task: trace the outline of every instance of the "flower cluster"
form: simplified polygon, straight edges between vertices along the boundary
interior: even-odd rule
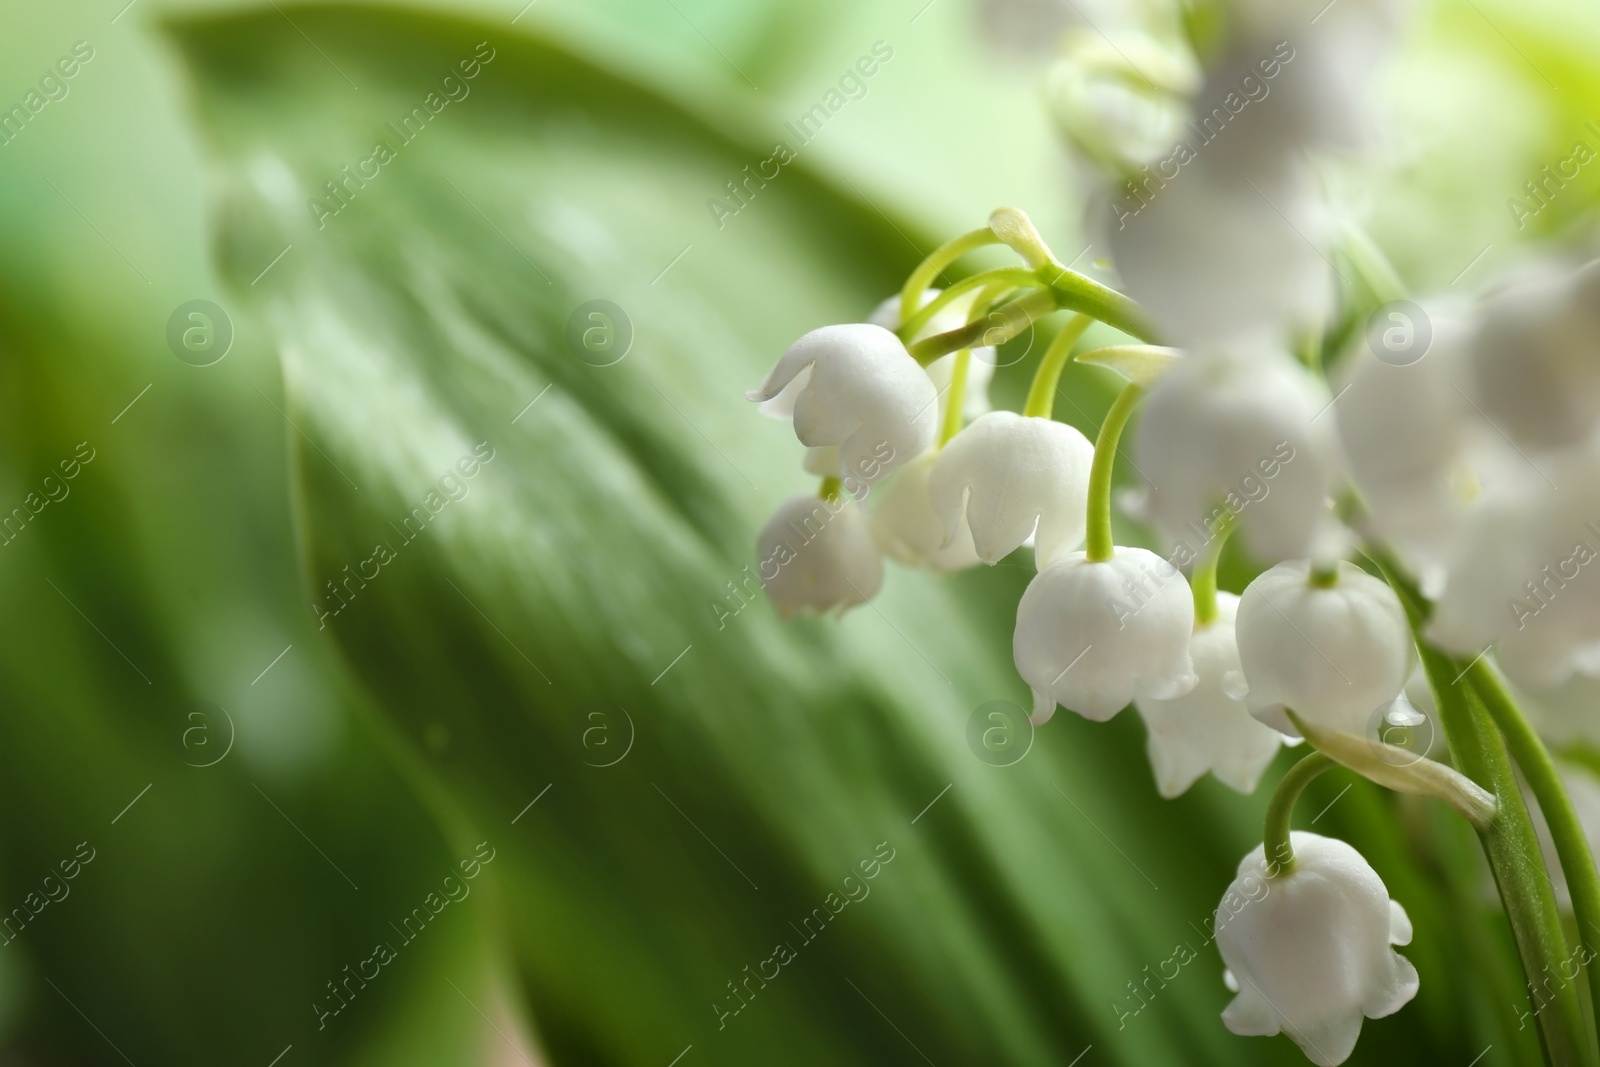
[[[882,584],[882,556],[931,572],[954,572],[1031,548],[1036,572],[1018,604],[1012,654],[1042,724],[1060,707],[1101,722],[1132,704],[1147,726],[1150,763],[1161,795],[1177,797],[1206,773],[1249,794],[1283,746],[1307,739],[1318,750],[1283,777],[1263,844],[1242,861],[1239,877],[1269,877],[1273,892],[1216,927],[1234,999],[1222,1019],[1236,1034],[1288,1034],[1316,1064],[1339,1064],[1351,1053],[1364,1018],[1394,1013],[1418,993],[1417,973],[1391,946],[1408,944],[1412,927],[1373,870],[1349,844],[1287,829],[1295,796],[1331,758],[1389,787],[1448,800],[1480,828],[1502,815],[1495,797],[1456,768],[1393,759],[1392,730],[1424,721],[1404,693],[1417,677],[1419,639],[1435,694],[1467,678],[1532,781],[1560,851],[1571,805],[1500,675],[1530,699],[1545,734],[1600,739],[1596,716],[1580,724],[1561,709],[1600,685],[1600,269],[1547,264],[1478,301],[1407,299],[1393,270],[1354,224],[1331,225],[1310,160],[1361,148],[1365,89],[1399,20],[1384,0],[1333,5],[1220,0],[1204,41],[1179,20],[1073,35],[1051,81],[1056,111],[1088,174],[1091,228],[1111,253],[1117,289],[1063,266],[1023,213],[1008,208],[934,252],[865,322],[821,327],[796,341],[750,398],[792,426],[821,489],[785,502],[761,536],[763,559],[782,557],[767,590],[783,614],[844,609],[872,598]],[[1039,320],[1066,311],[1020,412],[992,410],[986,394],[998,347]],[[1093,441],[1052,416],[1064,366],[1073,361],[1110,369],[1126,380]],[[1112,477],[1123,431],[1137,416],[1132,453],[1143,487],[1118,497],[1146,543],[1114,542]],[[1005,244],[1023,263],[974,272],[939,291],[931,283],[970,251]],[[1217,562],[1235,530],[1234,553],[1257,573],[1239,595],[1217,591]],[[1560,864],[1600,892],[1586,844]],[[1121,333],[1120,343],[1079,348],[1094,322]],[[1337,285],[1335,256],[1360,283]]]

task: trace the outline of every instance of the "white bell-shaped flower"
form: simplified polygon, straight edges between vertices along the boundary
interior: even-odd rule
[[[900,469],[877,490],[869,509],[873,531],[880,547],[886,554],[904,564],[942,572],[964,569],[980,562],[969,530],[964,524],[947,544],[946,529],[934,510],[929,493],[929,478],[938,453],[930,451]]]
[[[1556,687],[1576,672],[1600,676],[1600,444],[1570,450],[1526,472],[1520,483],[1507,485],[1473,511],[1451,565],[1428,632],[1431,638],[1458,655],[1475,656],[1493,642],[1499,663],[1518,684],[1535,688]]]
[[[925,451],[933,443],[938,426],[937,391],[931,380],[894,334],[870,323],[826,326],[804,335],[785,352],[761,386],[746,395],[753,401],[773,402],[779,412],[790,403],[796,437],[808,447],[839,446],[840,474],[871,484]]]
[[[1258,845],[1239,865],[1237,875],[1219,907],[1214,928],[1229,990],[1237,994],[1221,1015],[1230,1032],[1245,1036],[1289,1035],[1314,1065],[1333,1067],[1346,1061],[1358,1039],[1364,1018],[1381,1018],[1397,1012],[1416,995],[1420,983],[1414,966],[1391,946],[1409,944],[1413,926],[1400,903],[1390,899],[1384,883],[1362,856],[1346,842],[1296,830],[1289,837],[1295,860],[1292,869],[1269,879],[1263,846]]]
[[[1092,721],[1107,721],[1137,696],[1170,700],[1193,690],[1197,680],[1189,648],[1194,619],[1192,593],[1180,570],[1148,550],[1118,546],[1109,562],[1090,562],[1078,551],[1043,568],[1031,581],[1019,603],[1013,645],[1015,666],[1034,692],[1033,722],[1045,722],[1060,704]]]
[[[971,349],[963,394],[962,415],[968,422],[992,410],[988,390],[995,371],[997,355],[992,345]],[[915,342],[963,327],[967,322],[972,303],[977,294],[973,291],[956,297],[932,316],[928,322],[911,340]],[[953,352],[940,357],[924,369],[938,392],[941,423],[947,408],[957,353]],[[866,321],[890,330],[897,330],[901,324],[899,295],[882,301]],[[923,295],[922,304],[926,305],[943,291],[929,288]]]
[[[1600,422],[1600,261],[1596,261],[1572,274],[1546,272],[1503,290],[1487,304],[1482,325],[1472,345],[1472,361],[1477,384],[1477,403],[1511,436],[1525,445],[1546,448],[1575,444],[1591,436]]]
[[[1225,592],[1217,592],[1217,616],[1208,623],[1197,623],[1188,646],[1198,681],[1189,693],[1169,700],[1137,695],[1133,701],[1148,729],[1147,750],[1160,794],[1167,799],[1179,796],[1208,771],[1233,790],[1251,794],[1283,742],[1283,735],[1253,718],[1244,704],[1225,691],[1224,679],[1241,671],[1235,631],[1238,597]]]
[[[929,497],[948,539],[954,539],[967,527],[979,558],[993,565],[1034,536],[1036,561],[1041,568],[1078,545],[1085,534],[1088,482],[1095,448],[1077,428],[1049,419],[996,410],[979,418],[952,439],[939,453],[929,477]]]
[[[1254,579],[1242,595],[1236,618],[1236,633],[1246,692],[1235,686],[1257,718],[1292,738],[1300,735],[1284,713],[1286,707],[1317,726],[1365,737],[1370,723],[1404,690],[1415,660],[1415,646],[1403,607],[1390,586],[1345,560],[1338,563],[1336,583],[1327,588],[1312,582],[1307,560],[1280,563]]]
[[[1330,401],[1325,388],[1286,354],[1247,350],[1182,358],[1150,392],[1139,427],[1137,441],[1138,467],[1151,483],[1147,507],[1170,537],[1204,546],[1224,509],[1236,518],[1242,538],[1253,555],[1269,561],[1339,552],[1338,529],[1324,504],[1338,465],[1332,418],[1320,418]]]
[[[1208,145],[1169,182],[1155,176],[1120,186],[1105,208],[1093,211],[1089,224],[1099,226],[1097,245],[1109,248],[1124,290],[1149,312],[1170,342],[1190,350],[1230,343],[1250,334],[1287,337],[1294,328],[1313,328],[1326,318],[1334,300],[1334,275],[1322,250],[1330,227],[1308,168],[1295,159],[1279,163],[1272,178],[1262,174],[1257,158],[1230,159],[1244,144],[1229,132]]]
[[[1372,324],[1343,361],[1338,398],[1330,412],[1339,430],[1343,454],[1366,507],[1368,533],[1398,548],[1429,591],[1438,585],[1444,565],[1477,491],[1493,474],[1486,465],[1485,445],[1501,451],[1505,443],[1472,407],[1470,372],[1466,356],[1474,325],[1463,309],[1436,302],[1422,309],[1393,309],[1384,320]]]
[[[758,541],[758,568],[766,590],[782,618],[787,619],[801,613],[843,610],[871,599],[882,585],[883,565],[866,516],[856,502],[842,498],[823,498],[801,493],[786,500],[759,533]]]

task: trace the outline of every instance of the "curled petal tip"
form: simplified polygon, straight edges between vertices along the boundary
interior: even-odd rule
[[[1057,703],[1054,697],[1048,694],[1034,691],[1033,711],[1028,721],[1035,726],[1043,725],[1053,717],[1057,709]]]

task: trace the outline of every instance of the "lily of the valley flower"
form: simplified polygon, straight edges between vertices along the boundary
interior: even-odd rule
[[[1387,708],[1403,690],[1412,670],[1416,652],[1403,608],[1390,586],[1342,560],[1331,583],[1314,581],[1308,561],[1281,562],[1252,581],[1243,594],[1237,611],[1236,630],[1247,700],[1254,716],[1290,737],[1300,736],[1283,711],[1286,706],[1313,725],[1363,736],[1374,715]]]
[[[967,528],[979,558],[993,565],[1033,536],[1036,559],[1041,568],[1078,545],[1085,534],[1088,481],[1095,448],[1079,430],[1054,420],[999,410],[982,416],[956,436],[940,451],[929,476],[929,497],[950,541]]]
[[[962,415],[967,420],[972,420],[992,410],[987,391],[996,367],[996,349],[986,346],[971,350],[963,391]],[[958,296],[932,316],[928,322],[910,341],[914,342],[965,326],[976,292]],[[925,368],[938,393],[941,422],[947,409],[957,353],[952,352],[935,360]],[[868,318],[867,322],[896,331],[901,324],[899,295],[882,301]],[[926,304],[940,294],[940,289],[929,289],[924,294],[922,304]]]
[[[1295,860],[1291,870],[1269,878],[1262,845],[1242,860],[1215,922],[1216,941],[1226,967],[1225,982],[1236,995],[1221,1016],[1233,1034],[1265,1037],[1285,1032],[1318,1067],[1334,1067],[1347,1059],[1356,1044],[1364,1018],[1382,1018],[1399,1010],[1415,996],[1420,985],[1415,967],[1391,946],[1409,944],[1413,930],[1403,907],[1389,897],[1384,883],[1360,854],[1345,842],[1298,830],[1289,836]],[[1226,906],[1231,898],[1242,902],[1237,909]]]
[[[843,610],[871,599],[881,585],[884,568],[867,519],[859,505],[852,500],[799,494],[784,502],[762,530],[757,541],[764,587],[783,619],[803,613]]]
[[[785,352],[761,386],[747,393],[749,399],[771,405],[763,410],[780,416],[791,411],[796,437],[808,447],[839,446],[839,474],[871,484],[930,448],[938,426],[937,391],[929,377],[892,332],[868,323],[825,326],[804,335]]]
[[[1477,381],[1478,403],[1514,438],[1533,447],[1556,447],[1575,444],[1590,436],[1600,416],[1600,260],[1576,272],[1542,274],[1500,292],[1487,306],[1482,326],[1472,345],[1472,362]]]
[[[1151,483],[1147,507],[1168,533],[1179,536],[1199,525],[1215,525],[1210,518],[1223,506],[1236,516],[1242,538],[1256,557],[1272,561],[1337,550],[1337,527],[1326,512],[1325,501],[1336,467],[1331,419],[1317,419],[1330,401],[1325,389],[1286,354],[1267,351],[1204,354],[1180,360],[1150,393],[1138,432],[1138,467]]]
[[[1029,585],[1019,603],[1013,646],[1015,666],[1034,693],[1033,722],[1047,721],[1059,704],[1093,721],[1108,720],[1137,696],[1169,700],[1191,691],[1197,682],[1189,647],[1194,618],[1192,595],[1187,582],[1173,564],[1142,548],[1117,547],[1111,561],[1091,562],[1079,551],[1042,568]]]
[[[969,529],[963,525],[948,543],[945,528],[934,510],[929,493],[929,479],[937,454],[930,451],[899,470],[877,490],[869,511],[874,534],[885,554],[904,564],[942,572],[964,569],[980,562]]]
[[[1241,670],[1235,634],[1236,595],[1218,592],[1216,617],[1208,623],[1197,623],[1188,645],[1198,682],[1189,693],[1169,700],[1140,695],[1133,700],[1148,729],[1147,750],[1161,796],[1168,798],[1179,796],[1208,771],[1229,787],[1241,793],[1251,794],[1284,740],[1282,734],[1252,718],[1244,704],[1227,693],[1223,679]]]
[[[1520,485],[1508,485],[1474,511],[1451,565],[1428,632],[1435,641],[1459,655],[1475,656],[1492,642],[1501,667],[1518,684],[1535,688],[1557,687],[1576,672],[1600,677],[1600,444],[1570,452],[1540,468],[1543,479],[1531,469]]]

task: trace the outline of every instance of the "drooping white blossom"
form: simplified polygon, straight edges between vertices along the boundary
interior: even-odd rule
[[[1419,574],[1424,591],[1440,585],[1440,571],[1484,482],[1495,479],[1488,452],[1504,447],[1498,435],[1478,415],[1469,396],[1471,385],[1466,353],[1475,323],[1463,308],[1433,303],[1421,309],[1421,321],[1381,321],[1370,327],[1342,363],[1336,403],[1329,410],[1339,429],[1342,452],[1367,512],[1366,529],[1370,534],[1396,547]],[[1398,318],[1416,317],[1407,309],[1392,313]]]
[[[1227,969],[1224,980],[1236,995],[1223,1012],[1223,1022],[1235,1035],[1254,1036],[1288,1035],[1318,1067],[1334,1067],[1350,1057],[1365,1018],[1381,1018],[1395,1013],[1415,996],[1420,985],[1415,967],[1392,947],[1410,943],[1413,928],[1402,906],[1389,898],[1385,885],[1365,859],[1346,842],[1296,830],[1289,837],[1295,860],[1291,870],[1269,877],[1262,845],[1244,858],[1215,918],[1216,942]]]
[[[1033,536],[1037,564],[1043,566],[1079,545],[1085,533],[1088,482],[1094,447],[1077,428],[1049,419],[996,410],[979,418],[952,439],[939,453],[929,476],[929,497],[949,540],[968,528],[979,558],[993,565]]]
[[[1227,694],[1223,678],[1241,670],[1234,629],[1238,597],[1225,592],[1217,592],[1217,616],[1208,623],[1196,623],[1189,648],[1198,682],[1188,694],[1168,699],[1137,695],[1133,701],[1148,729],[1147,751],[1161,796],[1168,798],[1179,796],[1208,771],[1233,790],[1251,794],[1284,740],[1279,732],[1255,720],[1242,702]]]
[[[969,528],[962,524],[953,540],[947,541],[946,529],[933,508],[929,493],[929,478],[938,453],[930,451],[900,469],[881,486],[870,503],[869,514],[875,536],[884,553],[904,564],[944,572],[963,569],[980,563]]]
[[[938,426],[937,391],[929,377],[892,332],[870,324],[845,324],[822,327],[803,336],[785,352],[761,386],[746,395],[753,401],[773,403],[772,414],[790,410],[797,439],[809,447],[838,446],[840,474],[870,484],[924,452],[933,443]]]
[[[823,499],[809,494],[798,494],[785,501],[760,532],[758,539],[759,570],[766,590],[782,618],[789,619],[797,614],[845,609],[869,600],[880,588],[883,575],[882,561],[867,518],[858,503],[846,498]]]
[[[1079,551],[1045,566],[1030,583],[1019,602],[1013,645],[1015,666],[1034,693],[1033,721],[1047,721],[1059,704],[1095,722],[1109,719],[1136,697],[1174,699],[1192,690],[1197,681],[1189,646],[1193,625],[1193,600],[1187,581],[1173,564],[1142,548],[1116,547],[1112,560],[1092,563]]]
[[[1236,618],[1236,632],[1248,706],[1258,719],[1291,737],[1300,735],[1283,711],[1287,707],[1313,725],[1362,736],[1404,689],[1417,655],[1405,612],[1392,588],[1349,562],[1338,563],[1336,584],[1326,588],[1312,583],[1307,560],[1282,562],[1255,578],[1242,595]]]
[[[1287,354],[1246,350],[1184,357],[1150,392],[1137,434],[1137,466],[1150,484],[1146,507],[1167,534],[1177,540],[1203,543],[1223,511],[1234,514],[1243,539],[1253,555],[1268,561],[1338,552],[1338,528],[1327,511],[1326,500],[1338,467],[1332,419],[1322,415],[1331,399],[1324,388]]]
[[[1592,436],[1600,419],[1600,260],[1573,272],[1544,271],[1498,293],[1486,305],[1482,326],[1470,346],[1478,405],[1514,439],[1532,448],[1552,448],[1578,444]]]
[[[1558,686],[1575,672],[1600,676],[1600,447],[1599,443],[1567,451],[1535,466],[1530,462],[1522,480],[1508,484],[1473,511],[1448,566],[1446,581],[1429,628],[1430,637],[1453,653],[1474,657],[1492,644],[1501,667],[1517,683],[1537,689]]]

